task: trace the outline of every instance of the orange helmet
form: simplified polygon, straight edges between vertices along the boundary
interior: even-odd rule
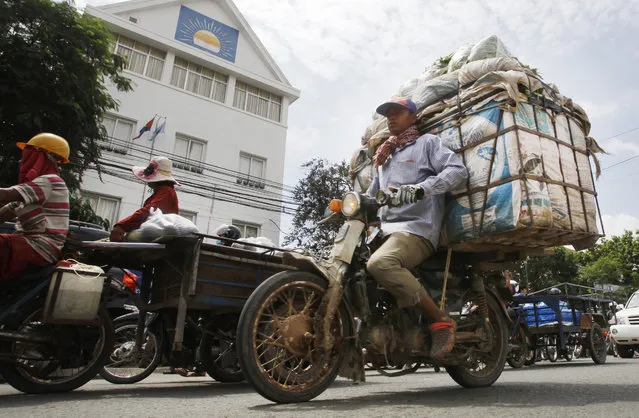
[[[44,150],[58,157],[59,161],[65,163],[69,163],[70,148],[67,141],[63,138],[57,135],[50,133],[40,133],[31,138],[28,142],[18,142],[16,145],[23,150],[26,146],[30,146]]]

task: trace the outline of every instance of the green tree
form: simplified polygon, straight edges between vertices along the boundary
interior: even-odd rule
[[[298,183],[293,192],[293,197],[300,203],[293,220],[293,232],[284,238],[284,245],[292,244],[319,254],[323,248],[331,244],[340,225],[328,225],[316,226],[317,222],[324,218],[326,209],[331,199],[340,198],[351,188],[348,175],[348,164],[344,161],[337,163],[331,163],[324,159],[312,159],[301,166],[306,169],[306,175]]]
[[[601,257],[592,263],[582,268],[579,273],[582,282],[589,286],[608,284],[618,284],[622,275],[623,266],[620,259],[611,254],[609,254]]]
[[[579,267],[576,261],[576,253],[564,247],[554,247],[550,255],[539,257],[529,257],[519,263],[519,267],[517,273],[520,282],[520,286],[527,286],[531,291],[538,290],[563,282],[578,282],[578,275]]]
[[[584,269],[596,263],[601,259],[606,259],[598,264],[595,268],[588,270],[588,274],[598,271],[601,273],[610,273],[612,264],[617,266],[618,271],[616,277],[610,276],[606,276],[610,281],[606,283],[622,285],[639,286],[639,233],[627,230],[620,236],[614,236],[609,239],[604,239],[596,246],[588,250],[579,253],[578,260],[579,263]],[[594,276],[588,276],[589,278],[594,279]]]
[[[0,0],[0,186],[16,185],[20,152],[14,145],[16,141],[25,141],[39,132],[53,132],[66,138],[71,148],[71,163],[64,166],[62,174],[72,193],[78,190],[84,172],[91,164],[99,169],[99,141],[107,135],[101,123],[105,111],[117,108],[117,104],[108,91],[105,83],[109,82],[122,92],[131,90],[130,80],[121,75],[124,59],[112,53],[110,33],[101,21],[80,13],[67,2],[57,3],[50,0]]]

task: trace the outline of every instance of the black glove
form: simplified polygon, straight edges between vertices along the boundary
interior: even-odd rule
[[[390,188],[393,193],[392,202],[393,206],[400,206],[414,203],[422,199],[424,195],[424,190],[420,186],[414,185],[403,185],[398,188]]]

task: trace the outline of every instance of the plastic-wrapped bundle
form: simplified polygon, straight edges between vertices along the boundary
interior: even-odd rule
[[[470,62],[481,60],[489,58],[510,57],[511,55],[503,42],[496,36],[492,35],[482,40],[475,45],[470,52],[467,61]]]

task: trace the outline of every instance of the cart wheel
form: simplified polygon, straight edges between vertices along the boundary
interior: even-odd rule
[[[510,351],[508,355],[507,360],[508,364],[513,368],[522,368],[527,361],[529,357],[529,344],[525,329],[520,324],[517,328],[517,332],[512,339],[512,343],[518,344],[518,348]]]
[[[587,345],[589,349],[592,360],[597,364],[603,364],[606,362],[607,354],[607,350],[605,338],[603,331],[599,324],[593,323],[591,328],[588,333],[587,341]]]

